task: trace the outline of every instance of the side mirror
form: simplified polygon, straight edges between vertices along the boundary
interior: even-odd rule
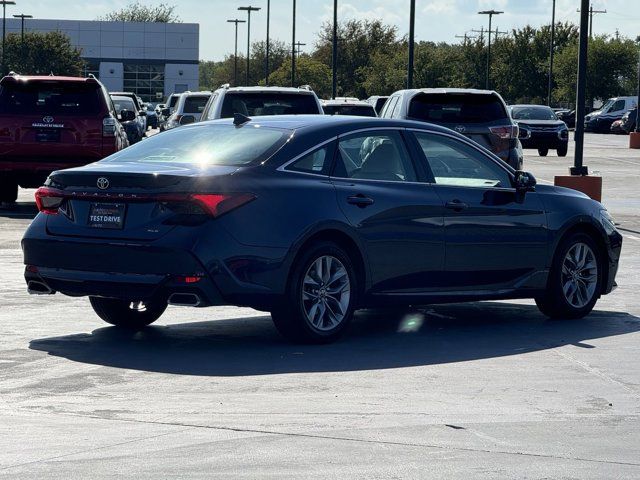
[[[171,114],[171,109],[169,108],[165,108],[161,110],[162,115],[165,117],[169,117]]]
[[[120,111],[120,121],[123,122],[131,121],[135,119],[135,112],[128,110],[125,109]]]
[[[534,191],[537,183],[535,177],[531,173],[518,170],[515,173],[515,186],[516,190],[521,192]]]
[[[147,112],[145,110],[141,110],[139,113],[139,116],[147,116]]]
[[[181,125],[185,125],[193,123],[195,123],[195,117],[192,115],[185,115],[181,117],[179,123]]]

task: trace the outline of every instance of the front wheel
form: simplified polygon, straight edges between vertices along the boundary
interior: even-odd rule
[[[547,156],[548,153],[548,149],[546,148],[541,148],[543,149],[538,149],[539,156]]]
[[[352,319],[357,295],[357,280],[352,262],[349,256],[341,247],[329,242],[319,242],[306,251],[293,267],[284,302],[270,314],[278,331],[289,341],[307,343],[328,343],[336,340],[343,332]]]
[[[600,254],[598,247],[589,235],[582,233],[577,233],[563,241],[554,259],[555,265],[552,266],[549,276],[546,292],[541,296],[535,299],[538,307],[542,313],[551,318],[566,318],[570,319],[581,318],[591,312],[600,295],[602,278]]]
[[[163,314],[167,307],[166,302],[157,301],[145,302],[132,302],[118,299],[97,297],[91,296],[89,298],[91,305],[95,312],[101,319],[110,324],[119,327],[134,330],[139,330],[149,325],[154,322]]]
[[[566,145],[559,147],[557,150],[557,155],[560,157],[564,157],[567,155],[568,151],[568,145]]]

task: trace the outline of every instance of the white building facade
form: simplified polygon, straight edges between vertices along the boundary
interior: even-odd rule
[[[199,25],[184,23],[152,23],[27,19],[25,23],[25,31],[36,31],[40,32],[59,31],[68,35],[73,45],[81,50],[81,54],[87,65],[85,74],[93,73],[110,91],[128,91],[137,93],[145,102],[159,102],[171,93],[190,90],[197,91],[199,83]],[[7,18],[7,33],[21,33],[21,23],[19,19]]]

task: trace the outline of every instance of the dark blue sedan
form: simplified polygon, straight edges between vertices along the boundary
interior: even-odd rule
[[[107,322],[125,328],[142,328],[158,319],[169,304],[199,307],[219,305],[247,306],[271,312],[277,330],[293,341],[326,342],[336,339],[348,325],[355,310],[367,307],[533,297],[547,317],[577,318],[589,314],[599,297],[613,290],[622,240],[604,206],[575,191],[546,185],[537,185],[532,174],[516,171],[472,141],[448,129],[417,122],[338,116],[291,116],[246,118],[238,114],[235,119],[198,123],[158,135],[91,165],[53,173],[35,195],[40,212],[28,229],[22,241],[26,279],[30,293],[88,296],[96,313]]]

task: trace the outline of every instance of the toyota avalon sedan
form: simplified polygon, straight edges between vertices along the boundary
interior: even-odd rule
[[[574,190],[537,184],[532,174],[513,170],[496,156],[454,131],[422,122],[341,116],[279,116],[250,118],[237,114],[235,118],[197,123],[153,137],[98,162],[82,167],[54,172],[35,195],[39,212],[22,239],[26,281],[30,293],[87,296],[98,317],[118,327],[140,329],[160,318],[168,304],[197,307],[224,305],[247,306],[270,312],[277,329],[289,340],[320,343],[335,340],[346,328],[357,308],[495,299],[534,298],[541,311],[549,317],[576,318],[589,314],[599,297],[614,290],[622,239],[604,206]]]

